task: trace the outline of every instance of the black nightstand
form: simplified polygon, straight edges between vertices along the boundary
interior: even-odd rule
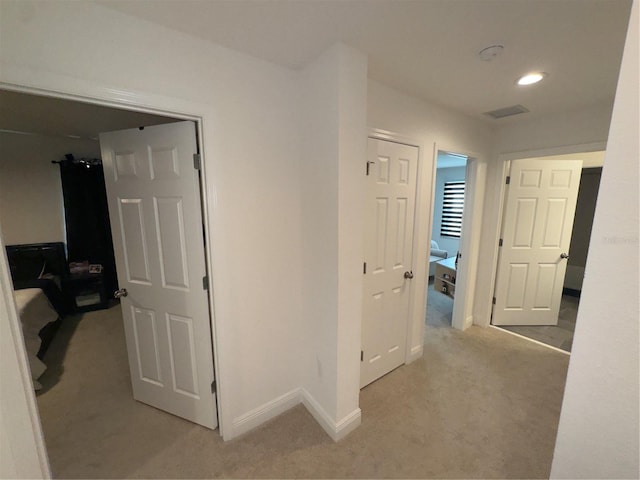
[[[102,273],[80,273],[78,274],[70,274],[63,282],[63,291],[70,300],[75,312],[80,312],[96,310],[108,308],[109,296],[103,281],[103,277]]]

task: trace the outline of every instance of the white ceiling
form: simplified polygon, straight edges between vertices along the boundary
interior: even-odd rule
[[[104,6],[294,69],[302,68],[335,42],[341,41],[369,55],[369,77],[415,96],[490,122],[501,124],[613,101],[630,8],[631,0],[236,0],[97,0]],[[530,112],[508,119],[492,120],[481,113],[516,104],[523,104]],[[516,87],[515,79],[530,70],[542,70],[549,74],[543,83],[528,87]],[[492,44],[501,44],[505,47],[502,55],[489,62],[482,62],[477,55],[480,50]]]
[[[79,137],[85,139],[97,139],[99,133],[144,126],[148,126],[178,121],[171,118],[77,102],[47,97],[0,90],[0,131],[4,130],[53,136],[66,136]]]
[[[436,169],[446,168],[461,167],[466,166],[467,161],[467,157],[457,154],[453,154],[446,152],[438,151]]]

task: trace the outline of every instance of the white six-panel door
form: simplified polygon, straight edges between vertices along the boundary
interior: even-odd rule
[[[512,160],[505,207],[495,292],[495,303],[492,320],[493,325],[557,325],[578,192],[582,164],[582,160],[528,160]]]
[[[211,387],[213,380],[212,340],[207,292],[203,287],[203,278],[206,274],[203,232],[198,174],[194,167],[193,154],[197,152],[195,126],[192,121],[101,134],[100,138],[119,285],[129,293],[121,301],[134,399],[210,428],[217,427],[216,400]]]
[[[405,272],[411,272],[418,154],[418,148],[388,141],[369,138],[368,143],[368,170],[365,209],[365,244],[364,248],[366,267],[363,284],[362,359],[361,366],[361,388],[404,363],[405,359],[411,280],[405,277]]]

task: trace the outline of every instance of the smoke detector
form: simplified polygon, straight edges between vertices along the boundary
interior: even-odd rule
[[[490,61],[500,55],[504,49],[504,46],[496,44],[497,45],[492,45],[487,47],[483,49],[479,52],[479,58],[483,61]]]

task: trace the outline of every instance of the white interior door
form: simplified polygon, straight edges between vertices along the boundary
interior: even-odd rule
[[[578,192],[582,164],[582,160],[534,160],[527,159],[512,161],[506,199],[496,282],[494,306],[492,321],[493,325],[553,325],[557,324]]]
[[[410,294],[410,283],[411,269],[418,154],[418,148],[411,146],[370,138],[368,142],[368,171],[365,210],[365,271],[364,276],[361,371],[361,388],[404,363],[405,357]]]
[[[121,299],[134,399],[210,428],[217,427],[216,400],[212,386],[214,381],[211,331],[207,292],[202,285],[206,270],[198,172],[194,167],[193,155],[197,152],[195,126],[193,122],[176,123],[100,134],[100,139],[119,286],[129,293]]]

